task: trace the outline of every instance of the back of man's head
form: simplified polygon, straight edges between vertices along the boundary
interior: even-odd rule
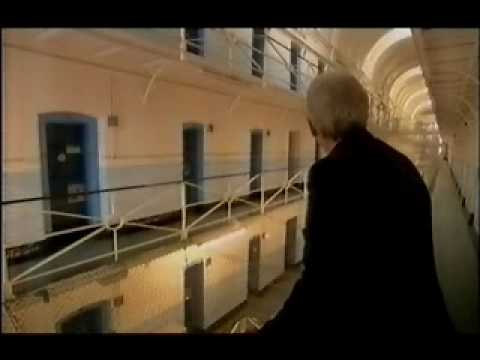
[[[326,138],[336,140],[340,139],[350,130],[355,127],[366,127],[368,119],[369,109],[369,99],[366,91],[355,77],[347,73],[338,71],[319,74],[310,85],[307,96],[307,111],[310,122],[316,132]]]

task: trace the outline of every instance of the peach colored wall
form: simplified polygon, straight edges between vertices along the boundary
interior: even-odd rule
[[[209,326],[244,301],[247,296],[248,266],[248,242],[254,235],[265,232],[270,236],[262,240],[261,273],[261,287],[263,288],[283,273],[285,223],[291,216],[298,216],[301,224],[305,202],[299,201],[267,212],[265,216],[257,216],[194,236],[186,249],[172,249],[131,258],[122,266],[97,270],[95,275],[88,277],[81,275],[75,279],[67,279],[59,283],[50,285],[49,290],[50,297],[49,302],[44,302],[41,297],[33,295],[23,296],[12,302],[10,306],[22,332],[35,333],[57,332],[57,323],[84,307],[102,301],[110,303],[110,318],[112,330],[116,332],[183,332],[184,312],[183,304],[184,294],[183,272],[188,265],[203,260],[205,268],[205,327]],[[113,298],[123,295],[123,304],[118,307],[113,307]],[[11,327],[5,322],[5,330],[12,331]],[[211,258],[211,265],[207,266],[205,261]],[[115,276],[115,270],[120,270],[120,276]]]
[[[6,51],[6,95],[4,200],[42,196],[38,124],[38,114],[56,111],[76,112],[96,118],[99,126],[100,188],[106,188],[153,183],[182,179],[182,123],[195,122],[214,125],[214,132],[206,132],[205,177],[249,170],[250,128],[271,129],[271,136],[264,141],[264,169],[287,167],[287,136],[289,129],[299,129],[301,133],[302,155],[305,165],[314,159],[314,144],[301,113],[287,113],[280,108],[247,102],[241,99],[229,117],[226,111],[232,103],[233,97],[195,88],[157,80],[145,104],[141,102],[149,79],[142,77],[8,47]],[[7,246],[14,246],[39,240],[46,231],[41,213],[42,203],[38,202],[6,206],[3,222],[6,226]],[[113,194],[117,212],[122,214],[155,195],[160,201],[137,213],[137,218],[177,209],[180,201],[179,187],[174,185],[167,187],[124,191]],[[206,190],[225,190],[228,180],[217,180],[204,183]],[[266,188],[281,185],[285,174],[280,173],[266,178]],[[119,116],[119,127],[113,128],[105,126],[109,113]],[[107,194],[102,197],[102,216],[108,216],[109,211]],[[240,176],[231,180],[234,186],[246,181],[249,176]],[[21,226],[25,218],[29,220],[29,227]]]

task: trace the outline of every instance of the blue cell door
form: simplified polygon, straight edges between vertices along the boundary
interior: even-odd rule
[[[200,125],[188,125],[184,127],[183,132],[183,180],[201,187],[203,177],[204,147],[204,135],[203,126],[199,124]],[[201,192],[198,188],[190,186],[186,186],[186,200],[187,204],[190,204],[201,201]]]
[[[43,156],[43,178],[45,193],[50,196],[49,205],[50,210],[73,214],[98,216],[98,194],[87,195],[82,193],[98,190],[98,157],[96,125],[94,121],[66,115],[62,117],[56,116],[48,116],[41,119]],[[84,225],[91,222],[87,219],[63,216],[53,215],[50,217],[51,231],[58,231]]]

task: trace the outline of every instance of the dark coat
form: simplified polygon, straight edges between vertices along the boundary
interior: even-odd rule
[[[293,333],[304,331],[342,333],[417,333],[421,334],[446,333],[453,331],[436,273],[432,239],[432,215],[430,194],[418,171],[408,158],[362,129],[354,129],[334,147],[327,157],[316,162],[310,170],[308,187],[309,197],[305,231],[304,271],[283,308],[274,319],[266,323],[260,333]]]

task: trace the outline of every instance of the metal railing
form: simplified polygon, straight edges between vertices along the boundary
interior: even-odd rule
[[[247,316],[240,319],[236,322],[230,331],[231,334],[236,333],[247,333],[248,326],[250,325],[254,327],[256,331],[260,330],[262,326],[260,321],[256,318],[251,316]]]
[[[260,74],[262,86],[278,87],[300,95],[305,96],[310,81],[317,75],[320,67],[322,72],[336,68],[336,63],[326,60],[324,55],[304,43],[288,32],[283,32],[286,39],[297,45],[303,53],[298,55],[297,67],[292,67],[290,61],[281,53],[286,51],[290,54],[291,49],[273,36],[268,33],[255,35],[255,37],[264,39],[264,51],[254,48],[254,44],[244,40],[238,35],[226,29],[205,29],[203,38],[196,39],[186,38],[184,28],[174,29],[150,29],[158,39],[153,41],[152,36],[145,35],[145,29],[140,32],[136,30],[115,30],[130,33],[130,44],[134,44],[131,38],[142,38],[142,42],[148,42],[158,55],[163,56],[170,60],[177,60],[195,62],[199,60],[201,64],[217,67],[217,71],[223,72],[228,75],[236,74],[249,76],[251,80]],[[381,126],[389,129],[393,127],[393,121],[383,121],[391,118],[393,113],[389,103],[384,114],[377,114],[377,105],[384,102],[381,95],[373,92],[372,87],[364,84],[372,99],[372,113],[370,117]],[[143,66],[151,67],[153,80],[162,66],[169,66],[164,64],[159,67],[154,65],[162,63],[161,59],[156,59]],[[256,62],[252,56],[253,52],[261,54],[264,60],[270,60],[269,64],[262,66]],[[111,33],[106,36],[100,31],[93,30],[92,33],[110,39],[118,37]],[[287,78],[287,74],[297,79],[297,85],[295,89],[291,89],[291,81]],[[202,49],[198,55],[187,50],[187,44],[190,49]],[[359,74],[354,65],[353,73]],[[318,65],[328,62],[327,67]],[[123,41],[123,36],[119,35],[118,40]],[[270,54],[266,49],[273,50]],[[345,67],[339,64],[340,69]],[[253,74],[254,69],[257,75]]]
[[[258,34],[255,38],[261,38],[264,42],[263,51],[257,48],[251,43],[246,41],[227,29],[208,29],[201,38],[188,38],[185,34],[185,29],[177,29],[180,36],[171,34],[170,30],[166,30],[162,37],[164,41],[159,40],[155,45],[169,48],[173,55],[176,51],[178,58],[182,61],[198,61],[211,66],[219,65],[226,73],[248,75],[251,79],[259,77],[263,85],[278,87],[301,95],[305,95],[308,83],[318,74],[318,62],[322,60],[320,56],[298,43],[304,54],[298,54],[296,67],[290,63],[290,47],[284,44],[268,34]],[[297,89],[291,89],[290,76],[296,77]],[[252,53],[259,54],[263,59],[263,64],[259,64]],[[131,34],[138,38],[142,34],[136,32]],[[289,53],[288,59],[281,53]],[[297,42],[293,37],[289,41]],[[261,76],[253,75],[254,71]],[[153,39],[147,39],[151,44]],[[156,31],[160,34],[161,30]],[[317,62],[316,65],[312,60]]]
[[[78,218],[99,221],[101,223],[76,227],[47,234],[42,238],[47,239],[56,235],[73,233],[83,230],[96,229],[58,251],[12,277],[8,279],[7,287],[11,289],[15,285],[24,283],[103,259],[112,257],[115,263],[119,261],[119,255],[157,243],[178,237],[179,241],[188,246],[187,240],[194,230],[228,221],[238,220],[244,216],[254,213],[264,214],[267,207],[277,204],[284,204],[307,197],[306,178],[308,168],[302,168],[290,178],[287,177],[282,186],[269,197],[265,198],[266,192],[274,190],[265,188],[264,183],[265,173],[258,174],[250,178],[245,182],[233,189],[229,180],[227,191],[214,193],[222,199],[213,202],[213,206],[187,225],[187,210],[198,205],[212,205],[212,201],[199,201],[187,204],[186,193],[188,187],[204,191],[203,187],[189,181],[178,181],[180,196],[181,223],[180,228],[168,226],[160,226],[148,224],[132,220],[132,216],[144,208],[162,199],[162,193],[145,201],[121,215],[117,214],[114,193],[109,189],[110,216],[106,218],[69,213],[57,211],[43,210],[42,214],[72,218]],[[53,261],[94,238],[104,231],[110,231],[113,235],[112,240],[113,250],[75,262],[33,274]],[[163,235],[140,243],[118,248],[118,232],[127,226],[160,231]],[[224,205],[227,205],[227,215],[208,222],[203,221]],[[232,206],[234,202],[246,204],[254,208],[243,212],[233,213]],[[242,189],[251,185],[256,179],[260,179],[260,188],[241,193]],[[260,192],[260,203],[242,198],[243,197]],[[289,198],[289,189],[299,193],[299,195]],[[284,193],[284,198],[274,203],[281,193]],[[297,184],[303,182],[303,188],[297,188]],[[285,172],[288,169],[280,169]]]

